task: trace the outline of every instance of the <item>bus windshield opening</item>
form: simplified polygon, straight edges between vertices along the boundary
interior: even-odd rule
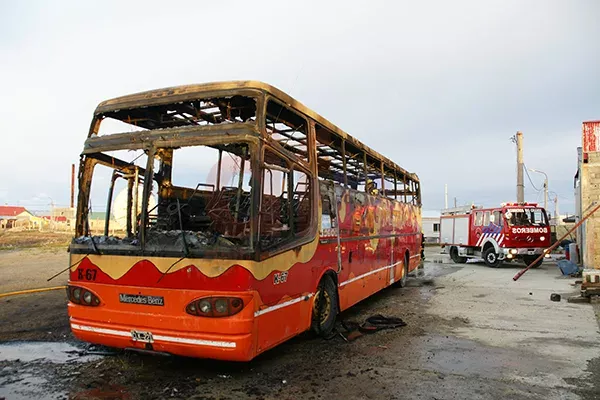
[[[74,243],[87,243],[90,248],[97,247],[130,249],[142,246],[145,253],[154,254],[176,253],[188,256],[210,251],[241,253],[248,251],[253,247],[251,230],[252,184],[251,152],[248,143],[230,143],[222,144],[156,149],[152,162],[148,163],[148,153],[142,150],[109,152],[117,154],[98,153],[89,157],[95,164],[91,178],[88,219],[102,214],[105,224],[88,226],[86,235],[76,239]]]

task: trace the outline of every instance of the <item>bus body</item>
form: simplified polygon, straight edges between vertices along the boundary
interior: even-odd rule
[[[281,91],[264,83],[243,81],[177,87],[141,93],[105,101],[97,107],[80,161],[76,235],[70,246],[69,311],[71,330],[81,340],[110,346],[206,358],[245,361],[310,328],[321,334],[331,330],[336,314],[397,281],[403,284],[408,273],[419,266],[421,243],[420,197],[419,178],[377,153]],[[105,214],[99,225],[94,217],[99,209]]]

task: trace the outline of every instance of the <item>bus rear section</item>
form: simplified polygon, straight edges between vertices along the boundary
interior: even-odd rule
[[[187,356],[244,361],[253,358],[256,352],[254,340],[257,293],[252,290],[239,290],[248,280],[240,266],[234,266],[221,277],[207,284],[208,279],[195,267],[185,262],[176,270],[164,275],[164,271],[177,259],[153,260],[123,257],[89,255],[84,257],[72,271],[68,289],[70,323],[74,335],[82,340],[112,347],[154,351]],[[122,269],[127,271],[118,277]],[[78,259],[78,254],[71,259]]]

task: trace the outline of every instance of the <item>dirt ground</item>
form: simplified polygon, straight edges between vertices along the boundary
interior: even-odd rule
[[[72,232],[51,232],[29,231],[23,231],[7,230],[5,231],[0,231],[0,250],[29,248],[34,247],[42,247],[46,248],[51,247],[61,247],[66,248],[72,236]]]
[[[493,270],[480,263],[453,264],[435,248],[428,248],[424,274],[410,278],[407,288],[391,287],[360,303],[340,316],[344,320],[361,322],[373,313],[401,317],[408,326],[364,336],[348,344],[341,337],[325,340],[304,334],[265,353],[249,363],[231,363],[175,357],[160,357],[121,352],[80,343],[70,335],[64,290],[0,299],[0,398],[13,399],[160,399],[501,399],[591,399],[600,398],[600,381],[594,372],[600,364],[600,336],[593,305],[567,303],[565,298],[578,292],[573,279],[562,277],[555,263],[550,262],[526,274],[516,283],[510,279],[520,266],[511,264]],[[0,253],[0,293],[43,285],[46,277],[66,267],[68,254],[63,251],[23,250]],[[563,302],[550,302],[550,293],[562,293]],[[52,284],[64,284],[65,275]]]

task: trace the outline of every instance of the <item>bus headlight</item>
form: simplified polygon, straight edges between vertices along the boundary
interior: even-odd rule
[[[100,306],[100,299],[95,294],[88,290],[77,286],[73,286],[69,285],[67,288],[67,295],[70,302],[81,305],[88,306]]]
[[[89,291],[85,291],[83,295],[83,301],[85,304],[90,305],[92,301],[92,295]]]
[[[209,300],[203,300],[198,303],[198,308],[201,313],[208,314],[211,312],[212,308],[211,304]]]

